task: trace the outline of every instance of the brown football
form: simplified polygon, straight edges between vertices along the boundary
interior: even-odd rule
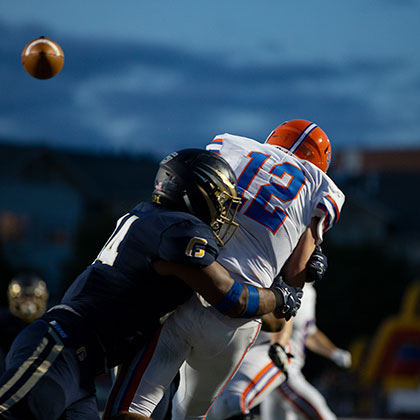
[[[54,41],[48,38],[42,36],[29,42],[25,47],[22,52],[21,58],[23,66],[27,73],[36,78],[41,79],[48,79],[53,77],[61,71],[64,63],[64,54],[60,46]]]

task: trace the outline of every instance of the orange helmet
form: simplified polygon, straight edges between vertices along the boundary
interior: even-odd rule
[[[305,120],[295,119],[296,120],[286,121],[271,132],[265,143],[281,146],[287,149],[298,157],[311,162],[326,173],[331,160],[331,144],[325,132],[314,123]]]

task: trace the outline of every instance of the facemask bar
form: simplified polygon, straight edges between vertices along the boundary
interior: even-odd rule
[[[234,221],[241,201],[241,197],[235,197],[224,191],[218,194],[217,199],[223,209],[221,213],[213,223],[212,223],[211,227],[215,236],[218,241],[220,246],[224,246],[233,236],[238,228],[238,223]]]

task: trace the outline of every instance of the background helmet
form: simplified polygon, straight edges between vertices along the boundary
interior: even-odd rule
[[[32,322],[45,313],[49,294],[45,282],[35,275],[29,274],[21,274],[10,281],[8,288],[8,298],[10,311],[16,316],[29,323]]]
[[[173,153],[161,161],[155,180],[155,188],[152,195],[153,202],[168,208],[193,214],[211,227],[220,244],[226,243],[238,227],[234,220],[240,199],[237,193],[235,175],[228,163],[221,157],[212,152],[199,149],[185,149]]]
[[[274,130],[273,130],[265,142],[269,144],[281,146],[287,149],[298,157],[311,162],[324,172],[327,172],[331,159],[331,144],[325,132],[313,122],[297,119],[296,120],[286,121]]]

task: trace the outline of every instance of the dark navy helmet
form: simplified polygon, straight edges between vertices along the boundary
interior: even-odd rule
[[[200,149],[184,149],[171,154],[161,161],[155,180],[155,188],[152,195],[153,202],[168,208],[189,213],[197,217],[211,227],[216,237],[221,245],[227,242],[236,230],[237,224],[234,220],[237,208],[241,200],[237,193],[236,177],[229,164],[221,157],[213,152]]]

